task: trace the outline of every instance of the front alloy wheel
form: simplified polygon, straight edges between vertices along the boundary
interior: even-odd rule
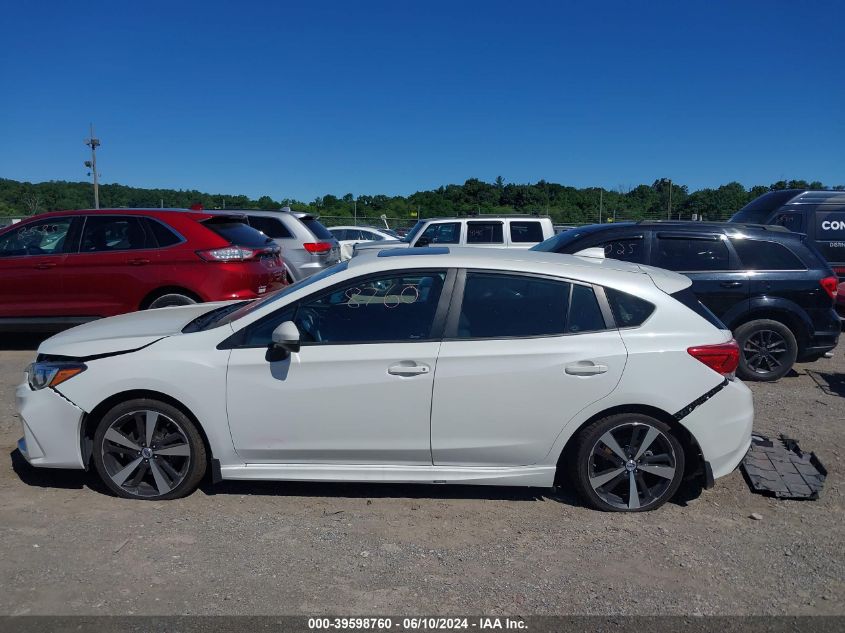
[[[680,486],[684,471],[684,453],[682,447],[666,424],[649,416],[637,414],[619,414],[597,421],[582,431],[577,444],[574,479],[580,494],[590,505],[598,509],[610,511],[641,511],[655,509],[671,498]]]
[[[179,410],[165,403],[152,400],[135,400],[116,406],[103,417],[95,436],[94,462],[100,475],[107,487],[121,497],[148,499],[171,499],[187,495],[196,488],[205,471],[205,451],[202,440],[193,423]]]

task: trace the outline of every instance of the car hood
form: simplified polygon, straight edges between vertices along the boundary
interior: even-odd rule
[[[39,346],[38,353],[43,354],[81,358],[135,350],[161,339],[180,332],[189,322],[211,310],[232,302],[216,302],[185,306],[161,308],[130,313],[93,321],[62,332],[46,340]]]

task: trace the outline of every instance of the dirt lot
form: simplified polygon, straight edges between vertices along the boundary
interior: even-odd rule
[[[783,433],[799,439],[803,448],[815,451],[830,473],[821,500],[813,502],[778,501],[751,494],[739,472],[718,481],[714,489],[654,512],[636,515],[601,514],[582,507],[570,494],[554,497],[537,490],[422,486],[226,483],[179,501],[142,504],[105,495],[93,475],[70,471],[43,471],[30,468],[12,451],[20,434],[12,394],[38,342],[6,340],[0,349],[0,448],[5,456],[0,473],[0,614],[352,614],[373,613],[416,614],[495,613],[524,614],[845,614],[845,358],[840,347],[836,359],[800,366],[797,372],[776,384],[754,385],[758,431],[772,436]]]

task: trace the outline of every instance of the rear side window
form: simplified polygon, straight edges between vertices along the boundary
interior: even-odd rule
[[[540,222],[536,221],[526,221],[522,222],[510,222],[510,238],[512,243],[534,243],[543,241],[543,234]]]
[[[207,228],[216,233],[226,240],[235,245],[256,248],[266,247],[272,240],[267,236],[243,222],[230,220],[222,221],[207,221],[202,224]]]
[[[318,240],[329,240],[333,239],[333,235],[328,230],[328,229],[317,220],[310,216],[300,219],[300,220]]]
[[[743,269],[756,271],[773,270],[805,270],[806,266],[786,246],[774,242],[750,239],[732,239],[731,241],[741,261]]]
[[[80,253],[120,251],[143,249],[152,247],[148,240],[140,218],[132,216],[87,216],[82,235]]]
[[[655,308],[653,304],[640,298],[625,292],[610,288],[605,288],[605,293],[613,315],[616,324],[618,328],[637,327],[643,324],[652,314]]]
[[[145,221],[149,232],[154,236],[157,246],[162,248],[174,245],[180,242],[182,239],[171,230],[160,222],[154,219],[146,218]]]
[[[472,244],[486,244],[495,243],[499,244],[503,243],[503,226],[501,222],[467,222],[467,243]]]
[[[600,244],[605,252],[605,257],[635,263],[645,263],[645,240],[641,235],[628,238],[620,238]]]
[[[566,333],[566,323],[571,287],[570,283],[526,276],[467,272],[457,334],[458,338],[496,338],[559,335]]]
[[[249,216],[249,224],[254,228],[260,231],[270,238],[279,239],[293,237],[290,232],[279,219],[270,217],[260,216]]]
[[[728,249],[725,243],[715,235],[713,239],[703,238],[688,238],[671,236],[658,236],[657,245],[657,252],[654,256],[653,265],[670,270],[692,272],[703,271],[730,270],[730,261]]]
[[[712,312],[701,303],[689,287],[681,291],[672,294],[671,296],[716,327],[723,330],[728,329]]]
[[[580,333],[594,331],[600,331],[606,329],[606,324],[592,287],[576,284],[572,284],[571,298],[566,327],[568,333]]]

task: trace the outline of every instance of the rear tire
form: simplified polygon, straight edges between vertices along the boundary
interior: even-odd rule
[[[206,471],[207,453],[201,436],[194,423],[181,411],[172,405],[153,399],[134,399],[116,405],[103,416],[95,432],[93,458],[98,473],[107,488],[120,497],[135,499],[158,500],[176,499],[192,493],[198,486]]]
[[[569,461],[570,479],[579,495],[588,505],[598,510],[616,512],[639,512],[657,509],[674,496],[683,480],[685,464],[684,449],[667,424],[653,417],[636,413],[620,413],[600,419],[580,431]]]
[[[187,295],[179,293],[168,293],[153,300],[148,307],[148,309],[154,309],[168,307],[191,305],[197,303],[196,299]]]
[[[743,324],[736,329],[734,335],[740,349],[740,358],[737,373],[742,380],[751,381],[775,381],[787,374],[797,360],[798,346],[794,333],[785,325],[778,321],[767,319],[760,319]]]

